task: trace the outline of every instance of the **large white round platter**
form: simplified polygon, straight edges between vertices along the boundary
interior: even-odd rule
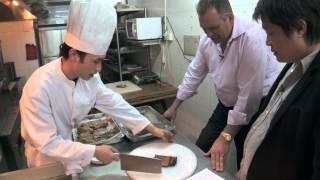
[[[177,162],[175,166],[171,167],[162,167],[162,173],[160,174],[148,173],[132,171],[126,171],[129,177],[135,180],[180,180],[185,179],[193,174],[197,166],[197,159],[195,154],[188,148],[182,145],[173,143],[157,142],[141,146],[133,150],[130,154],[134,155],[154,158],[155,154],[160,155],[177,156]]]

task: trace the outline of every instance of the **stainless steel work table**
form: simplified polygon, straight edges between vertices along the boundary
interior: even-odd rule
[[[129,179],[125,172],[120,169],[120,161],[114,162],[108,165],[102,166],[91,165],[87,167],[81,175],[81,179],[100,179],[121,180],[125,180]],[[226,171],[221,173],[216,172],[212,170],[209,159],[204,157],[203,158],[203,153],[199,148],[186,138],[178,132],[174,139],[174,143],[180,144],[186,146],[194,152],[197,157],[197,167],[194,173],[200,172],[202,170],[206,168],[210,169],[218,175],[222,177],[227,180],[235,179],[235,177]],[[133,143],[125,139],[120,143],[113,145],[121,152],[129,152],[139,146],[152,142],[161,141],[158,139],[152,139],[142,142]]]

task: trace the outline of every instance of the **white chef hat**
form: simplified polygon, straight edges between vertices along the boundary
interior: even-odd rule
[[[65,43],[69,46],[73,48],[90,54],[97,55],[105,55],[108,48],[111,42],[117,22],[117,17],[114,6],[114,1],[110,0],[72,0],[70,4],[69,11],[69,17],[66,36],[65,37]]]

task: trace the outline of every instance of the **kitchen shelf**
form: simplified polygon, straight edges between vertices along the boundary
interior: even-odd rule
[[[119,68],[119,66],[115,64],[111,64],[105,63],[105,65],[104,63],[105,67],[117,73],[120,73]],[[130,74],[136,72],[146,71],[147,69],[144,67],[140,68],[142,69],[128,70],[122,69],[122,75]]]
[[[147,17],[146,8],[117,8],[116,10],[118,17],[118,21],[117,26],[115,32],[113,42],[116,44],[111,44],[108,51],[106,56],[111,56],[119,62],[115,64],[104,63],[104,68],[111,71],[115,74],[119,75],[118,80],[123,81],[124,75],[128,75],[126,78],[132,74],[130,73],[149,70],[151,69],[150,60],[150,49],[140,44],[133,43],[129,44],[126,35],[125,22],[127,19],[143,17]],[[135,68],[133,66],[126,68],[128,64],[137,64],[142,65],[142,68]],[[128,62],[125,64],[122,62],[125,58]],[[147,57],[145,60],[145,55]],[[125,68],[122,66],[126,66]]]
[[[120,9],[116,9],[117,15],[120,16],[127,15],[132,13],[143,12],[145,11],[145,8],[122,8]]]
[[[129,47],[121,47],[120,50],[120,55],[129,54],[134,53],[141,52],[145,51],[145,49],[140,47],[135,46],[131,46]],[[118,51],[118,49],[113,48],[109,48],[108,51],[108,53],[115,55],[117,55]]]
[[[161,39],[157,39],[153,40],[141,40],[143,41],[135,40],[130,40],[126,41],[129,43],[127,44],[138,46],[144,47],[147,46],[160,45],[161,43]]]

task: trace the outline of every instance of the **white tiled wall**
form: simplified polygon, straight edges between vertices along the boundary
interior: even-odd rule
[[[211,81],[206,78],[197,91],[199,93],[184,103],[179,110],[176,123],[178,128],[184,131],[185,134],[191,139],[195,140],[210,116],[214,108],[218,101],[215,95],[215,91]],[[177,38],[182,46],[183,48],[183,35],[199,35],[203,33],[199,26],[197,13],[196,12],[196,5],[199,0],[167,0],[167,15],[173,27]],[[168,43],[168,49],[162,48],[162,51],[158,51],[159,47],[155,47],[155,52],[159,53],[158,55],[154,55],[155,61],[153,64],[153,71],[159,73],[162,60],[162,52],[167,55],[165,62],[164,71],[162,77],[163,80],[177,86],[179,85],[190,62],[184,59],[176,41],[173,42]],[[236,16],[247,19],[251,19],[257,0],[230,0],[233,11]],[[129,0],[129,4],[148,8],[148,16],[164,16],[164,0]]]
[[[34,34],[33,27],[33,21],[15,21],[13,22],[0,22],[0,38],[2,46],[3,57],[5,62],[15,62],[16,75],[20,77],[29,77],[34,70],[38,67],[38,60],[26,61],[26,53],[25,44],[35,44]]]
[[[252,15],[254,11],[254,9],[256,5],[258,0],[230,0],[230,3],[232,7],[233,11],[235,15],[240,17],[243,18],[248,19],[252,19]]]

